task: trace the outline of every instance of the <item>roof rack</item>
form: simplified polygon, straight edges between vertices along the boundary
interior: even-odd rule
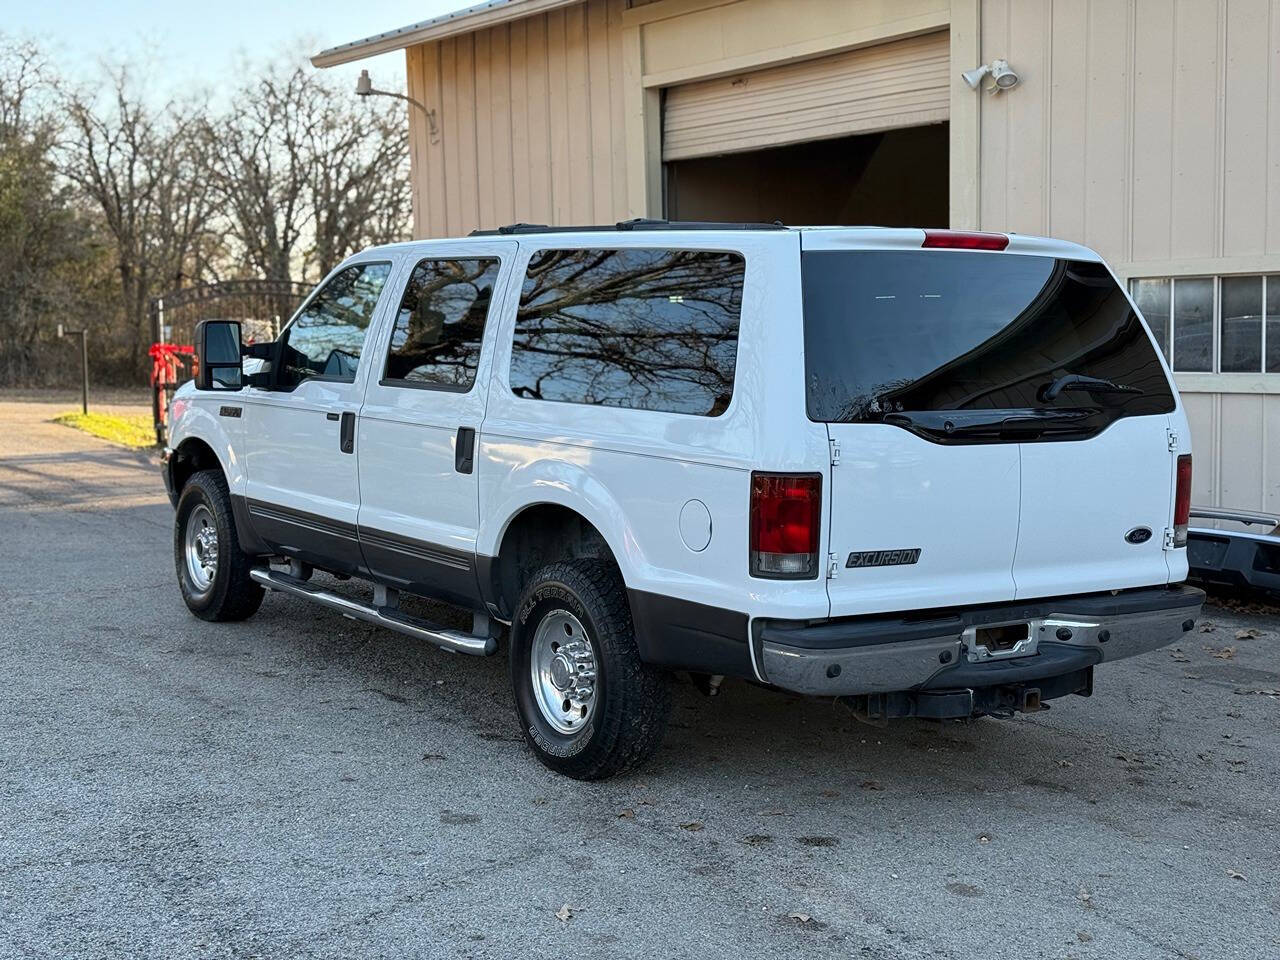
[[[469,236],[485,236],[582,232],[666,230],[786,230],[787,226],[779,221],[768,223],[753,223],[739,222],[735,223],[692,221],[674,221],[659,219],[638,218],[607,225],[553,226],[543,224],[518,223],[502,226],[492,230],[473,230]]]

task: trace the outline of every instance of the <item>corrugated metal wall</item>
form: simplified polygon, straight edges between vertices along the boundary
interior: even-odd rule
[[[592,1],[472,33],[406,49],[409,94],[436,111],[436,135],[424,124],[412,124],[415,219],[420,236],[451,236],[519,221],[563,224],[609,222],[626,217],[626,149],[623,120],[623,77],[621,18],[626,0]]]
[[[1118,264],[1280,252],[1280,0],[985,0],[982,10],[982,48],[985,56],[1008,56],[1024,81],[1013,93],[983,97],[981,213],[984,224],[1082,240]]]
[[[1012,93],[982,97],[980,219],[984,227],[1057,236],[1081,241],[1101,251],[1124,276],[1223,274],[1280,269],[1280,0],[982,0],[982,56],[1008,57],[1024,81]],[[1182,385],[1197,454],[1193,499],[1198,503],[1280,511],[1280,387],[1260,376],[1225,375],[1188,377]]]

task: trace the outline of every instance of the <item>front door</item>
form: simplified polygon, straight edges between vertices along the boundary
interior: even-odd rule
[[[382,331],[358,427],[360,492],[359,537],[370,571],[383,582],[464,605],[474,604],[478,597],[475,562],[478,510],[476,452],[493,350],[484,333],[497,322],[491,316],[505,286],[517,245],[511,241],[480,244],[439,244],[414,264],[395,302],[394,318]]]
[[[356,448],[356,423],[366,378],[362,354],[393,264],[385,260],[351,264],[330,277],[306,302],[280,336],[273,355],[270,388],[251,387],[245,391],[244,418],[248,509],[257,534],[281,553],[346,573],[363,567],[356,530],[359,495]]]

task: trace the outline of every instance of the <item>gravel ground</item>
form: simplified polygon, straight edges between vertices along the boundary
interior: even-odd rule
[[[883,958],[1095,957],[1274,958],[1280,955],[1280,727],[1279,616],[1214,608],[1180,646],[1099,670],[1093,699],[1070,698],[1035,716],[942,726],[904,720],[881,730],[858,725],[842,708],[732,683],[712,701],[681,684],[665,746],[643,772],[598,785],[554,777],[523,748],[509,699],[505,660],[459,658],[276,594],[247,624],[207,625],[186,613],[173,578],[170,512],[154,461],[45,421],[68,406],[0,396],[0,650],[7,678],[0,702],[0,955],[40,957],[383,957],[614,957],[827,956]]]

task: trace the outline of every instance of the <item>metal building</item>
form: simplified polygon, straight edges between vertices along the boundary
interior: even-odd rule
[[[1083,242],[1101,251],[1133,289],[1163,340],[1191,419],[1197,456],[1195,502],[1280,512],[1280,0],[497,0],[321,52],[312,61],[321,68],[404,48],[409,93],[424,109],[409,109],[416,234],[442,237],[512,222],[591,223],[636,217],[939,226],[1046,234]],[[1019,82],[997,92],[989,74],[973,90],[961,73],[1004,59]]]

